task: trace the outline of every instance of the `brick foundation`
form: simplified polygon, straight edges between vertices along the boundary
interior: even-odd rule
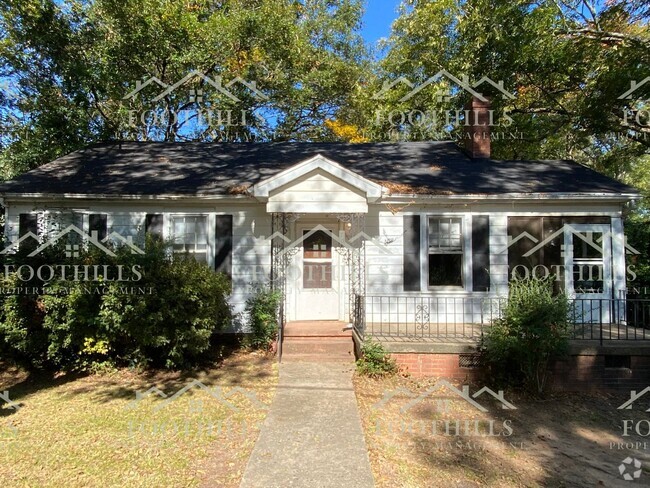
[[[465,368],[459,366],[460,354],[411,353],[391,353],[391,357],[395,360],[402,370],[408,372],[411,376],[418,377],[438,377],[462,381],[478,381],[481,377],[482,371],[477,368]]]
[[[634,389],[641,390],[650,385],[650,356],[630,355],[630,368],[607,368],[605,355],[575,355],[563,360],[555,361],[551,366],[550,386],[555,390],[566,391],[580,391],[629,390]]]
[[[550,366],[549,387],[557,391],[597,391],[642,389],[650,385],[650,356],[636,355],[630,355],[630,368],[615,367],[611,368],[606,367],[605,354],[594,354],[592,355],[573,355],[563,360],[556,361]],[[391,356],[402,369],[414,377],[432,377],[443,378],[463,382],[479,382],[483,377],[485,373],[481,368],[469,368],[459,366],[460,354],[450,353],[391,352]]]

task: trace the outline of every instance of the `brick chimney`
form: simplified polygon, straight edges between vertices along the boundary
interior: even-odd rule
[[[472,159],[489,159],[491,154],[490,125],[492,117],[490,100],[483,101],[474,96],[471,101],[465,106],[465,132],[464,136],[465,150]]]

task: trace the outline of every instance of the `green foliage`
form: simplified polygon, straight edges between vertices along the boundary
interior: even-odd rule
[[[571,312],[571,306],[565,294],[554,295],[552,278],[544,280],[532,279],[511,280],[508,300],[501,316],[487,330],[482,347],[485,360],[491,369],[491,376],[498,381],[506,381],[522,384],[532,392],[540,394],[544,391],[547,378],[549,360],[566,352],[568,345],[568,335]]]
[[[357,372],[362,375],[372,377],[381,377],[395,374],[398,370],[397,364],[390,356],[381,343],[370,340],[365,340],[361,347],[361,357],[356,361]]]
[[[362,0],[319,0],[301,3],[291,0],[199,0],[174,2],[159,0],[98,0],[66,2],[51,0],[23,0],[19,2],[0,2],[0,81],[8,81],[11,90],[3,90],[0,99],[0,124],[5,129],[0,136],[0,163],[5,177],[10,177],[93,142],[106,140],[221,141],[227,142],[318,138],[324,131],[324,122],[350,96],[359,77],[366,50],[358,31],[362,13]],[[224,85],[237,77],[255,83],[268,97],[268,101],[254,96],[250,90],[236,83],[228,89],[238,98],[229,97],[196,78],[155,103],[151,100],[162,91],[156,82],[128,100],[123,99],[139,82],[154,77],[171,86],[194,70],[213,78],[222,76]],[[203,88],[202,101],[189,101],[188,89]],[[224,123],[230,112],[233,123]]]
[[[264,349],[268,349],[271,343],[277,338],[278,328],[278,316],[279,308],[282,297],[281,292],[265,287],[258,287],[254,295],[249,298],[246,303],[246,311],[252,332],[250,339],[250,344],[254,347]]]
[[[637,185],[648,176],[631,178],[632,174],[648,174],[647,156],[650,149],[648,106],[650,86],[641,87],[628,99],[619,97],[629,90],[631,82],[645,80],[650,62],[650,10],[638,7],[638,2],[618,1],[595,3],[593,12],[585,9],[583,1],[465,0],[413,0],[404,3],[385,44],[386,54],[373,72],[367,73],[359,93],[336,116],[338,124],[357,127],[359,135],[376,142],[389,139],[410,140],[463,139],[462,121],[450,134],[446,114],[462,108],[470,95],[444,76],[413,96],[405,97],[413,88],[399,83],[379,99],[373,98],[386,83],[403,76],[418,85],[443,69],[460,79],[464,74],[471,84],[486,77],[496,82],[502,81],[506,90],[514,95],[514,100],[506,97],[485,82],[476,90],[491,97],[494,116],[492,155],[498,159],[572,159],[618,179]],[[451,94],[448,100],[439,95],[448,89]],[[413,117],[401,119],[402,112]]]
[[[132,254],[126,246],[115,249],[116,257],[110,257],[95,249],[84,251],[76,258],[66,258],[60,249],[49,252],[49,263],[83,266],[100,270],[97,281],[75,280],[73,274],[43,282],[36,278],[28,283],[37,293],[3,294],[0,306],[0,342],[3,352],[33,367],[53,367],[91,370],[117,365],[135,365],[177,368],[196,363],[207,353],[216,333],[230,322],[230,311],[226,299],[230,292],[230,283],[227,277],[186,256],[169,254],[165,242],[150,239],[144,255]],[[10,258],[17,271],[23,262],[33,267],[44,258],[29,258],[19,254]],[[2,287],[25,287],[16,273],[10,273]]]

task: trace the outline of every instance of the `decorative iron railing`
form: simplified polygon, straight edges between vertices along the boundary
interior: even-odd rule
[[[405,340],[430,339],[434,340],[453,339],[479,340],[494,320],[500,317],[508,300],[503,297],[414,296],[366,296],[356,295],[354,306],[354,328],[361,337],[368,336],[388,339]],[[588,299],[581,298],[571,300],[571,315],[570,338],[574,340],[596,340],[602,343],[611,340],[650,340],[650,299]]]

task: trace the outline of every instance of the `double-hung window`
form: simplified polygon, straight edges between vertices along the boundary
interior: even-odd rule
[[[179,216],[173,215],[171,219],[173,239],[173,252],[178,253],[190,254],[196,261],[207,263],[208,249],[207,216]]]
[[[428,287],[452,286],[463,287],[463,240],[462,217],[450,217],[430,216],[428,220]]]

